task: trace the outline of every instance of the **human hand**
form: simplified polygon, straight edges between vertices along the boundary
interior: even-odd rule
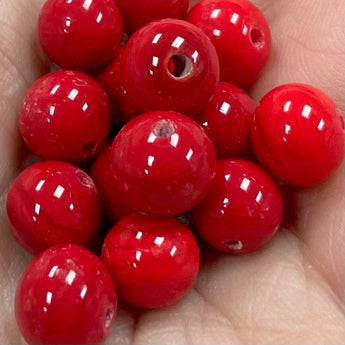
[[[344,165],[330,180],[317,187],[309,189],[290,189],[287,194],[288,205],[284,224],[271,243],[257,253],[237,257],[202,248],[202,263],[199,277],[194,287],[185,298],[176,305],[156,311],[137,311],[126,307],[120,308],[113,330],[106,343],[111,344],[241,344],[336,344],[344,342]],[[42,52],[37,41],[36,28],[38,12],[43,0],[18,0],[14,1],[0,1],[0,18],[2,25],[0,36],[0,269],[0,343],[24,343],[16,324],[13,309],[15,289],[20,276],[32,257],[16,244],[9,230],[5,207],[8,188],[13,179],[23,167],[25,156],[18,133],[17,120],[20,105],[27,88],[41,75],[49,70],[49,63]],[[312,84],[330,95],[344,114],[344,4],[342,0],[255,0],[255,4],[263,11],[270,24],[273,37],[273,48],[270,60],[260,79],[251,90],[251,95],[256,102],[268,91],[278,85],[288,82],[302,82]]]

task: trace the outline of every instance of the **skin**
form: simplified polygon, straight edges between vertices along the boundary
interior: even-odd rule
[[[116,324],[106,343],[111,344],[336,344],[344,342],[344,165],[324,184],[311,189],[291,189],[288,194],[290,201],[285,222],[271,243],[259,252],[239,257],[225,255],[207,248],[202,248],[202,262],[200,274],[194,287],[184,299],[174,306],[156,311],[137,311],[124,306],[120,308]],[[19,139],[16,121],[21,101],[27,89],[39,76],[48,71],[49,62],[40,49],[36,37],[36,20],[42,0],[0,1],[0,4],[0,167],[0,343],[24,343],[15,322],[13,307],[15,290],[19,277],[32,257],[17,245],[10,234],[5,209],[6,196],[10,183],[23,166],[29,164]],[[281,83],[298,81],[312,84],[329,94],[344,114],[344,1],[338,0],[255,0],[255,4],[262,9],[271,26],[273,38],[273,50],[269,63],[262,76],[250,92],[256,102],[268,91]]]

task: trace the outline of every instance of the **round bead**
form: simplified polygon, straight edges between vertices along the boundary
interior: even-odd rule
[[[118,189],[115,183],[111,166],[111,150],[113,141],[110,141],[99,154],[94,161],[90,169],[90,175],[97,187],[102,202],[105,218],[112,223],[114,223],[120,219],[134,212],[124,200],[122,193]]]
[[[61,243],[72,243],[86,246],[90,245],[96,236],[101,223],[101,204],[97,189],[93,181],[84,171],[70,164],[58,161],[43,161],[26,168],[14,181],[9,191],[7,202],[7,213],[14,236],[21,245],[31,253],[35,254],[53,245]]]
[[[344,158],[344,122],[342,114],[335,104],[326,94],[312,86],[301,84],[284,84],[270,91],[260,102],[257,108],[252,129],[252,138],[254,149],[261,163],[274,175],[281,180],[289,184],[302,187],[312,186],[321,182],[328,178],[334,170],[338,168]]]
[[[40,11],[38,23],[38,30],[40,42],[43,49],[51,60],[62,68],[86,71],[93,71],[101,67],[112,58],[115,56],[116,52],[120,45],[123,33],[123,24],[120,12],[114,0],[47,0]]]
[[[133,33],[146,24],[152,21],[165,18],[176,18],[183,19],[189,7],[189,0],[115,0],[121,12],[124,21],[125,31],[130,34]]]
[[[196,119],[202,126],[212,141],[214,145],[218,159],[231,158],[245,158],[249,159],[253,156],[253,152],[251,142],[251,128],[256,106],[253,101],[244,91],[233,85],[223,82],[217,84],[215,91],[206,108]]]
[[[222,251],[233,254],[241,254],[255,251],[269,241],[277,230],[282,218],[283,206],[281,194],[271,177],[259,166],[249,161],[238,159],[229,159],[218,162],[215,180],[205,200],[193,210],[192,215],[194,225],[203,238],[214,247]]]
[[[28,91],[23,101],[19,118],[19,128],[24,140],[32,152],[45,159],[56,160],[61,160],[76,164],[86,160],[93,156],[103,145],[110,131],[111,119],[111,113],[109,101],[104,90],[98,82],[84,73],[71,71],[61,70],[47,74],[34,83]]]
[[[148,24],[137,31],[129,40],[124,51],[122,61],[122,78],[124,87],[134,101],[143,111],[160,110],[171,110],[192,116],[199,112],[207,103],[213,92],[219,77],[219,65],[216,51],[210,40],[200,29],[185,21],[174,19],[162,19]]]
[[[15,312],[18,325],[23,336],[29,344],[92,344],[101,343],[109,333],[115,320],[117,303],[115,289],[110,276],[101,260],[87,249],[72,244],[62,244],[48,249],[35,258],[25,271],[18,286],[15,301]]]
[[[168,217],[157,217],[141,215],[132,215],[123,219],[114,226],[106,237],[102,250],[102,259],[108,268],[115,284],[120,298],[135,306],[145,308],[156,308],[171,305],[184,296],[194,283],[198,273],[200,259],[198,246],[190,230],[177,219]]]
[[[204,0],[197,3],[186,16],[186,20],[202,29],[211,40],[216,48],[218,54],[220,66],[220,80],[242,87],[247,87],[254,83],[259,76],[269,57],[271,48],[271,36],[268,24],[263,14],[254,4],[247,0]]]
[[[139,211],[162,216],[180,214],[194,207],[205,197],[215,174],[216,160],[214,149],[210,140],[202,128],[190,118],[178,113],[167,111],[156,111],[141,115],[132,120],[125,125],[115,138],[112,149],[112,159],[113,175],[120,190],[124,193],[124,197],[130,206]]]
[[[113,123],[118,125],[122,125],[141,113],[141,111],[128,94],[124,87],[122,83],[121,76],[121,60],[124,48],[122,46],[115,59],[112,60],[109,65],[105,68],[98,74],[97,79],[102,85],[106,91],[110,101],[112,109],[112,119]]]

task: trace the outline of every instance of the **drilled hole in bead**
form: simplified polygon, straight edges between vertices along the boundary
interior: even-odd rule
[[[263,35],[261,31],[257,29],[252,29],[250,33],[250,38],[254,46],[257,47],[261,46],[263,43]]]
[[[223,247],[228,250],[237,251],[241,250],[243,247],[243,243],[239,240],[229,240],[225,242],[223,242]]]
[[[183,78],[190,74],[192,69],[192,61],[187,57],[183,55],[177,54],[179,55],[175,55],[171,56],[168,62],[168,70],[171,75],[176,78]]]
[[[105,318],[105,323],[104,325],[105,329],[109,329],[111,327],[114,317],[114,310],[110,308],[109,308],[106,313]]]
[[[163,121],[158,122],[155,127],[154,129],[154,133],[157,137],[161,137],[166,138],[164,137],[169,137],[174,133],[174,129],[173,125],[169,122],[165,120],[161,120]]]
[[[91,156],[95,154],[97,146],[97,143],[95,141],[91,141],[84,144],[83,149],[84,156]]]
[[[345,128],[344,124],[344,120],[343,116],[340,115],[340,120],[343,131]]]
[[[93,182],[91,178],[85,173],[81,170],[76,170],[76,175],[79,181],[85,186],[89,188],[92,188],[93,184]]]

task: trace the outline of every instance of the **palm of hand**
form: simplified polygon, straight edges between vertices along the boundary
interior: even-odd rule
[[[344,174],[342,166],[331,180],[313,189],[300,191],[294,190],[289,193],[289,198],[293,205],[288,213],[289,223],[278,232],[274,240],[260,252],[240,257],[232,257],[208,250],[204,252],[200,275],[194,287],[187,297],[175,306],[157,311],[135,311],[121,308],[114,329],[106,343],[130,344],[135,343],[169,344],[280,343],[336,344],[344,340]],[[7,190],[11,181],[21,168],[20,147],[16,124],[18,110],[25,91],[40,74],[47,72],[48,64],[38,46],[35,34],[38,9],[43,0],[19,0],[15,2],[0,2],[1,29],[0,36],[0,196],[0,309],[0,343],[23,343],[15,322],[13,310],[14,291],[20,275],[31,259],[13,240],[8,229],[5,208]],[[251,93],[255,100],[260,99],[269,89],[286,82],[305,82],[315,85],[329,94],[344,112],[344,45],[343,17],[344,3],[340,0],[334,0],[331,4],[325,0],[255,0],[256,4],[263,10],[271,25],[273,37],[273,51],[269,64]]]

